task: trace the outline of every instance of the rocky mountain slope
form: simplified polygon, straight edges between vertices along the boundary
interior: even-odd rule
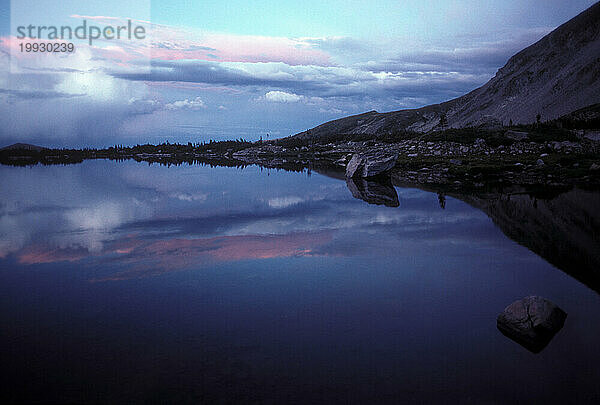
[[[378,135],[406,130],[424,132],[448,127],[455,128],[475,126],[492,123],[508,125],[511,120],[515,124],[534,123],[539,113],[543,121],[552,120],[593,104],[600,103],[600,1],[553,31],[539,41],[511,57],[505,66],[501,68],[491,80],[481,87],[461,97],[440,104],[427,106],[422,108],[384,113],[373,111],[328,122],[294,136],[300,138],[323,139],[336,134],[365,134]]]

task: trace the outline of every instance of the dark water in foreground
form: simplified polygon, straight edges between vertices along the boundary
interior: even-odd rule
[[[1,402],[247,402],[288,403],[342,402],[453,403],[592,403],[600,400],[600,297],[592,285],[583,284],[510,238],[510,209],[494,215],[502,230],[482,211],[449,196],[441,210],[437,195],[420,190],[397,188],[399,208],[373,205],[352,197],[345,182],[319,175],[262,171],[258,168],[163,167],[127,162],[92,161],[67,167],[0,168],[0,325]],[[569,313],[564,327],[541,353],[534,355],[496,330],[496,317],[511,301],[534,294],[549,298]],[[558,220],[554,230],[571,229]],[[590,218],[582,218],[581,230],[589,226]]]

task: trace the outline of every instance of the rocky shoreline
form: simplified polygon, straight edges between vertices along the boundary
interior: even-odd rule
[[[528,138],[527,133],[509,130],[503,133],[501,137],[486,137],[486,132],[481,132],[481,137],[473,136],[462,139],[462,135],[451,137],[442,133],[437,139],[422,137],[389,141],[373,140],[289,145],[285,144],[285,139],[267,142],[241,142],[229,141],[198,145],[149,145],[103,149],[66,150],[44,149],[35,151],[14,149],[3,151],[0,163],[19,166],[80,163],[89,159],[133,160],[167,165],[188,164],[203,164],[240,167],[257,164],[261,167],[296,171],[315,170],[338,172],[342,177],[353,156],[360,154],[377,160],[394,156],[395,162],[387,174],[395,184],[407,184],[452,189],[479,189],[517,184],[522,185],[600,187],[600,141],[581,136],[571,140],[544,140]]]
[[[390,174],[395,183],[428,184],[480,188],[490,183],[499,184],[546,184],[551,186],[564,185],[600,185],[600,142],[590,140],[538,142],[517,141],[509,145],[490,146],[484,139],[480,138],[471,144],[439,141],[407,140],[395,143],[355,142],[286,148],[278,145],[266,144],[245,149],[224,157],[248,164],[254,164],[271,168],[285,168],[291,166],[318,167],[344,171],[354,155],[358,153],[374,156],[397,154],[396,164]]]

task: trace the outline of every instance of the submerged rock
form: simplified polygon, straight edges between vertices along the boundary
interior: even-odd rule
[[[378,182],[359,178],[355,179],[351,178],[346,178],[347,187],[355,198],[363,200],[370,204],[383,205],[390,207],[399,207],[399,200],[396,191],[390,181],[384,182]]]
[[[497,327],[503,334],[521,345],[532,352],[537,353],[544,349],[552,339],[557,332],[563,327],[567,314],[552,302],[544,298],[537,296],[530,296],[514,302],[507,307],[497,318]]]
[[[387,172],[392,169],[395,165],[398,157],[397,153],[392,154],[388,154],[376,152],[377,153],[361,154],[357,153],[352,156],[346,167],[346,178],[362,177],[365,178],[378,176]]]

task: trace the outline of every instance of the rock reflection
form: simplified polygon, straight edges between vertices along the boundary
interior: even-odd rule
[[[390,207],[399,207],[399,201],[397,193],[390,180],[378,179],[378,181],[363,179],[365,178],[347,178],[346,181],[347,186],[353,197],[366,201],[370,204],[383,205]]]

